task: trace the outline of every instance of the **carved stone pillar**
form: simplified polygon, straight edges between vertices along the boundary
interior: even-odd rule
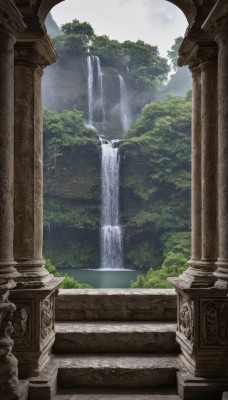
[[[18,380],[17,360],[12,353],[13,342],[11,335],[13,330],[11,322],[12,316],[16,308],[9,300],[9,290],[16,286],[14,279],[19,275],[14,268],[15,265],[13,253],[13,233],[14,229],[13,208],[13,184],[14,180],[13,167],[14,131],[14,51],[15,35],[25,27],[20,14],[12,1],[8,0],[1,1],[0,2],[0,116],[0,205],[0,350],[0,396],[1,400],[13,400],[22,398],[23,394],[23,390]]]
[[[193,85],[192,90],[192,163],[192,186],[191,190],[192,220],[192,254],[191,259],[189,262],[189,267],[182,275],[182,279],[187,282],[192,286],[199,284],[201,279],[201,249],[202,245],[201,232],[202,231],[201,224],[201,214],[202,210],[201,197],[201,172],[202,168],[201,163],[201,69],[198,61],[195,66],[194,62],[191,68],[192,72],[192,81]]]
[[[15,180],[14,193],[15,197],[14,206],[15,229],[14,234],[14,254],[20,276],[17,280],[17,288],[11,291],[11,297],[18,308],[13,319],[14,327],[14,353],[18,359],[19,371],[19,377],[23,379],[38,375],[50,359],[50,354],[54,339],[54,317],[55,313],[54,302],[55,294],[62,279],[54,278],[43,266],[44,262],[42,258],[43,218],[43,143],[41,89],[42,68],[56,60],[56,54],[49,38],[36,19],[18,40],[15,49]],[[29,30],[35,26],[37,30]]]
[[[214,9],[212,15],[208,19],[204,25],[204,30],[210,33],[215,39],[219,46],[218,77],[218,101],[219,105],[218,114],[218,183],[219,205],[219,258],[217,264],[219,269],[215,272],[215,276],[219,279],[216,283],[216,287],[221,288],[228,288],[228,155],[228,100],[228,14],[228,6],[226,2],[220,1]]]
[[[44,263],[42,256],[43,218],[43,201],[42,140],[42,120],[41,87],[42,68],[47,62],[39,52],[35,43],[18,43],[15,49],[15,187],[14,191],[15,195],[14,206],[15,229],[14,240],[14,256],[21,276],[18,280],[18,287],[32,288],[44,286],[52,277],[43,267]]]
[[[193,112],[192,135],[192,256],[189,262],[189,267],[180,277],[183,281],[187,283],[192,287],[200,287],[213,286],[216,279],[213,274],[217,267],[216,263],[218,256],[217,203],[217,163],[218,159],[217,154],[217,52],[216,46],[204,48],[198,45],[197,52],[197,57],[193,63],[197,62],[197,67],[193,67],[192,71],[193,79]]]
[[[201,262],[203,273],[202,279],[204,286],[212,286],[216,279],[212,273],[217,269],[216,262],[218,258],[218,233],[217,220],[218,206],[217,185],[218,141],[218,120],[217,87],[217,54],[213,60],[204,62],[201,66],[202,73],[201,90],[202,101],[201,114],[202,138],[202,249]],[[217,49],[214,51],[217,53]]]

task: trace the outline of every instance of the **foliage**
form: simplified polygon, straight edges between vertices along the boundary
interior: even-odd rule
[[[168,288],[173,286],[167,281],[167,277],[173,277],[178,276],[183,273],[187,266],[187,259],[180,253],[174,253],[170,252],[164,261],[162,265],[161,269],[157,270],[151,268],[144,277],[142,274],[137,277],[136,281],[131,283],[131,288]]]
[[[62,112],[58,112],[51,110],[45,109],[43,115],[44,143],[45,155],[44,153],[46,167],[55,166],[55,162],[57,157],[62,155],[62,149],[65,147],[72,147],[73,145],[84,146],[89,143],[95,145],[98,143],[98,135],[96,131],[92,129],[87,128],[84,123],[83,118],[83,113],[77,110],[72,111],[66,110]]]
[[[179,48],[182,42],[183,42],[183,38],[180,36],[175,39],[175,43],[174,44],[168,52],[168,56],[172,64],[173,69],[176,69],[178,64],[177,65],[178,59],[178,54]]]
[[[167,280],[167,278],[172,277],[178,276],[186,270],[190,254],[190,232],[176,232],[166,237],[165,248],[164,254],[166,255],[163,263],[161,269],[150,268],[146,275],[139,275],[136,280],[137,281],[131,283],[131,287],[136,288],[167,288],[172,286]]]
[[[91,205],[75,204],[64,199],[62,202],[61,199],[51,197],[46,195],[44,199],[44,207],[45,211],[44,218],[44,226],[46,227],[49,225],[63,225],[80,229],[88,227],[91,229],[95,228],[99,226],[99,221],[96,214],[96,207]]]
[[[94,31],[92,27],[89,23],[86,22],[80,23],[78,19],[77,21],[76,19],[71,22],[72,23],[67,23],[63,25],[62,25],[61,29],[64,34],[66,35],[77,34],[86,36],[89,40],[90,39],[94,36]]]
[[[168,97],[162,102],[154,102],[144,107],[139,117],[125,136],[127,140],[120,147],[121,154],[127,168],[121,183],[124,188],[128,190],[128,195],[134,199],[140,206],[129,216],[128,224],[139,227],[149,228],[158,232],[173,231],[173,226],[177,230],[190,230],[190,207],[191,165],[191,103],[188,98]]]
[[[147,44],[140,40],[136,42],[126,41],[122,43],[115,40],[111,40],[106,36],[96,36],[90,49],[91,53],[99,57],[103,66],[110,66],[119,69],[133,89],[150,91],[155,89],[156,85],[157,85],[166,79],[169,71],[167,60],[159,55],[158,47]]]
[[[49,273],[54,275],[56,277],[63,277],[65,278],[63,282],[60,286],[60,288],[67,289],[73,288],[74,289],[90,288],[91,286],[87,284],[81,283],[80,283],[72,277],[66,274],[62,275],[58,272],[56,268],[51,262],[48,258],[45,262],[45,268],[47,269]]]
[[[133,246],[133,248],[128,251],[127,254],[127,260],[132,268],[147,270],[150,268],[154,265],[159,265],[160,260],[160,256],[158,253],[157,243],[155,242],[141,241],[140,242]]]
[[[49,233],[45,231],[44,253],[46,258],[51,259],[54,264],[58,267],[65,268],[83,268],[94,266],[98,266],[97,253],[97,246],[99,247],[98,241],[94,241],[88,236],[92,236],[90,231],[90,235],[84,230],[76,231],[69,229],[63,227],[59,229],[56,227],[50,228]],[[93,234],[96,236],[100,233],[97,231]]]
[[[191,233],[192,232],[189,231],[185,232],[172,232],[166,233],[162,236],[162,240],[164,244],[164,256],[166,256],[171,252],[176,253],[180,253],[187,259],[191,258],[190,257],[191,251]]]

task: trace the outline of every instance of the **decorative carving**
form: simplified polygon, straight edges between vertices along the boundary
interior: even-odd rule
[[[201,346],[228,346],[228,324],[227,320],[228,312],[228,303],[226,300],[225,302],[212,300],[203,300],[201,310],[201,318],[202,322],[201,324],[202,328],[201,335]]]
[[[193,343],[194,333],[193,312],[193,308],[192,305],[188,299],[187,298],[183,298],[180,306],[179,317],[179,330],[185,337],[190,343]]]
[[[26,26],[22,19],[22,17],[18,10],[16,8],[13,2],[8,2],[1,0],[0,1],[0,28],[5,30],[5,33],[11,34],[15,36],[22,32],[25,28]]]
[[[48,61],[41,55],[35,47],[28,46],[24,46],[16,45],[15,48],[15,60],[17,64],[26,64],[31,65],[35,68],[44,68],[48,65],[49,65]]]
[[[15,313],[14,314],[12,322],[14,327],[13,338],[15,341],[15,345],[18,346],[23,346],[28,345],[30,341],[29,322],[29,315],[28,310],[25,305],[22,307],[18,307]]]
[[[14,304],[10,303],[8,299],[9,295],[9,290],[0,294],[0,375],[1,379],[0,386],[0,396],[1,400],[13,399],[20,398],[22,389],[18,380],[17,361],[15,357],[12,353],[13,341],[10,337],[13,331],[11,320],[14,312],[16,308]]]
[[[41,310],[41,338],[44,340],[53,329],[54,325],[54,295],[50,296],[44,300],[43,299]]]

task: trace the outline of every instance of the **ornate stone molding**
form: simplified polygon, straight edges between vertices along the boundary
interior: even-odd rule
[[[228,311],[228,300],[224,301],[216,299],[209,299],[201,299],[200,308],[201,322],[202,326],[200,342],[202,348],[218,348],[216,347],[228,348],[228,323],[227,319]]]
[[[202,26],[203,31],[207,33],[217,41],[220,45],[227,42],[228,34],[228,4],[226,0],[218,0],[208,17]]]
[[[41,336],[42,340],[45,340],[50,333],[50,332],[54,330],[54,295],[48,297],[42,301],[41,310]]]
[[[191,346],[192,346],[194,338],[194,314],[193,305],[189,300],[188,298],[181,298],[180,301],[180,309],[178,315],[179,319],[179,323],[178,325],[180,334],[184,336]]]
[[[14,1],[8,0],[9,1],[4,0],[0,0],[0,30],[3,30],[7,35],[7,31],[10,35],[16,36],[22,32],[26,27],[26,26],[20,13],[13,2]]]
[[[26,43],[24,44],[16,44],[15,49],[15,60],[16,64],[19,64],[32,66],[35,68],[44,68],[49,64],[45,57],[41,55],[37,48],[36,47],[36,43]]]
[[[22,394],[22,389],[18,379],[17,360],[12,353],[12,349],[14,342],[10,337],[13,331],[13,328],[11,322],[13,314],[16,308],[9,300],[9,291],[0,291],[0,396],[1,400],[10,400],[19,399]]]

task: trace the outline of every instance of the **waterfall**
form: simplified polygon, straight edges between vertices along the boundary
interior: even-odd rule
[[[88,77],[88,121],[89,125],[93,126],[93,92],[94,80],[93,71],[92,60],[91,56],[88,56],[87,59]]]
[[[130,114],[129,105],[126,87],[123,77],[119,74],[118,77],[119,77],[120,93],[120,113],[122,128],[124,131],[128,131],[131,125],[131,119]]]
[[[104,97],[103,88],[103,75],[102,71],[99,57],[95,56],[87,56],[88,82],[88,126],[94,127],[94,122],[104,124],[105,120],[104,100],[103,102]]]
[[[101,211],[101,268],[106,269],[124,269],[123,260],[123,230],[119,223],[119,165],[118,148],[114,147],[114,141],[108,142],[101,139],[102,156],[101,169],[102,208]]]

